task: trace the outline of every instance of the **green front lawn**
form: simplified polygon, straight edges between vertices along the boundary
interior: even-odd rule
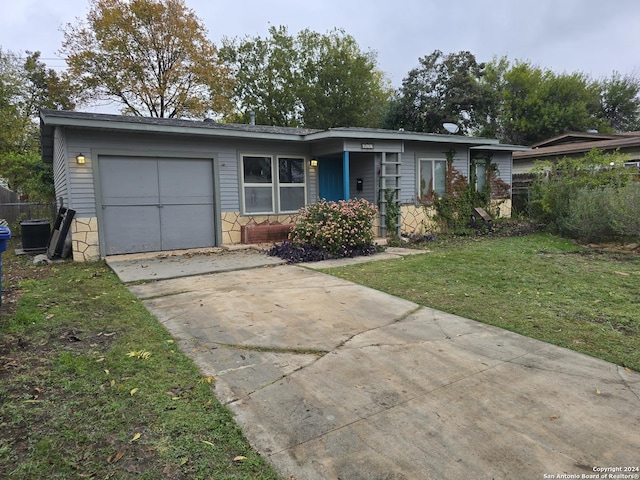
[[[180,352],[167,332],[104,264],[81,264],[68,262],[52,267],[27,267],[24,259],[16,259],[10,251],[4,253],[4,286],[6,293],[0,325],[0,478],[13,479],[278,479],[278,475],[248,444],[229,411],[218,402],[212,391],[214,378],[203,378],[191,360]],[[21,282],[23,293],[16,311],[9,302],[15,297],[16,281],[21,276],[39,278]]]
[[[588,250],[569,241],[546,234],[534,234],[522,237],[475,239],[432,244],[430,253],[391,260],[331,269],[326,272],[427,306],[500,327],[534,338],[579,351],[635,370],[640,371],[640,256],[629,253],[607,253]]]

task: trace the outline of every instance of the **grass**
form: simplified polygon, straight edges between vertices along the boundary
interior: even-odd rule
[[[640,371],[640,257],[632,254],[600,252],[577,246],[573,242],[546,234],[534,234],[521,237],[482,239],[434,244],[430,253],[393,260],[328,269],[324,272],[430,307],[510,330],[534,338],[571,349]]]
[[[229,410],[218,402],[212,392],[214,378],[203,378],[190,359],[180,352],[167,332],[103,263],[80,264],[68,262],[51,267],[36,280],[24,280],[20,286],[23,291],[17,310],[2,318],[0,348],[0,478],[23,479],[46,478],[129,479],[278,479],[278,475],[250,446],[235,423]],[[11,262],[4,273],[11,277]]]

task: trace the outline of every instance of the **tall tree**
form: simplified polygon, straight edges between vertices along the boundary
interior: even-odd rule
[[[341,30],[334,30],[325,35],[305,29],[293,37],[284,26],[277,27],[271,26],[267,38],[258,37],[238,39],[225,39],[221,55],[233,68],[236,78],[233,98],[236,110],[235,120],[245,120],[248,111],[255,111],[257,123],[284,126],[304,126],[314,128],[326,128],[338,126],[380,126],[382,113],[391,92],[383,73],[378,69],[375,52],[362,52],[354,38]]]
[[[597,92],[584,74],[578,72],[557,74],[547,69],[543,69],[526,62],[517,62],[504,73],[504,82],[501,98],[501,115],[498,134],[504,142],[528,145],[568,131],[584,131],[594,128],[601,129],[605,126],[597,119],[598,101]]]
[[[451,122],[460,126],[462,133],[469,134],[478,129],[480,119],[486,117],[482,86],[480,82],[485,65],[477,62],[474,55],[467,51],[448,54],[436,50],[429,55],[419,59],[419,66],[411,70],[403,80],[396,102],[392,103],[391,109],[387,114],[385,127],[390,128],[403,128],[416,131],[434,133],[446,133],[442,123]]]
[[[216,48],[208,38],[202,22],[182,0],[91,0],[90,9],[85,21],[78,19],[75,24],[66,24],[61,52],[69,66],[69,77],[85,90],[90,99],[111,99],[121,103],[124,114],[158,117],[202,117],[226,112],[229,106],[227,101],[230,82],[227,70],[219,60]]]
[[[42,163],[40,158],[38,113],[40,108],[74,109],[73,93],[65,82],[61,80],[53,69],[48,69],[40,59],[40,52],[28,52],[23,56],[10,52],[4,52],[0,48],[0,175],[8,181],[9,188],[26,196],[33,200],[50,200],[54,196],[51,166]]]
[[[634,75],[627,75],[623,76],[618,72],[614,72],[611,77],[596,83],[600,93],[601,107],[600,117],[612,128],[619,132],[640,130],[640,79]]]

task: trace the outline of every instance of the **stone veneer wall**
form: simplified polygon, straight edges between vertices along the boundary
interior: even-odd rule
[[[424,234],[429,231],[434,231],[437,227],[433,219],[435,212],[434,208],[430,206],[428,215],[423,206],[409,205],[401,205],[401,211],[402,221],[401,232],[403,235],[420,234]],[[511,199],[493,201],[491,206],[495,213],[497,209],[500,218],[507,218],[511,217],[512,205]]]
[[[79,218],[77,217],[72,220],[71,229],[72,248],[73,260],[82,262],[95,261],[100,259],[99,247],[98,226],[97,217],[91,217]]]
[[[434,229],[435,228],[435,224],[432,219],[435,212],[431,207],[429,216],[422,206],[410,205],[401,205],[401,215],[402,221],[401,230],[401,234],[405,235],[418,234],[423,234]]]
[[[242,215],[238,212],[221,212],[222,230],[222,244],[225,245],[241,243],[241,227],[251,223],[260,224],[266,222],[283,224],[285,225],[294,223],[296,214],[280,215],[260,215],[246,216]]]

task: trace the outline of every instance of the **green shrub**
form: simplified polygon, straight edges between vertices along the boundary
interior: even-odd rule
[[[331,254],[335,254],[345,249],[355,249],[374,244],[373,223],[377,213],[377,207],[363,199],[334,202],[329,202],[323,199],[302,209],[288,238],[295,243],[323,248]]]
[[[558,218],[558,230],[561,235],[587,242],[596,242],[610,239],[616,236],[613,226],[612,205],[616,202],[618,195],[618,189],[611,186],[596,189],[585,187],[577,191],[573,198],[568,199],[566,214]]]
[[[622,237],[630,237],[640,241],[640,182],[631,182],[618,190],[616,201],[611,203],[612,226],[615,232]]]
[[[396,199],[395,189],[388,188],[384,190],[385,206],[385,223],[386,235],[391,237],[396,236],[398,220],[400,212],[400,206]]]
[[[539,164],[536,169],[538,176],[532,184],[530,210],[533,219],[547,226],[549,230],[571,237],[587,241],[594,241],[609,238],[622,230],[621,220],[613,221],[618,216],[614,213],[622,192],[626,190],[633,173],[623,166],[627,156],[617,153],[607,153],[594,149],[581,158],[564,158],[554,165],[548,162]],[[634,192],[629,193],[633,199]]]

